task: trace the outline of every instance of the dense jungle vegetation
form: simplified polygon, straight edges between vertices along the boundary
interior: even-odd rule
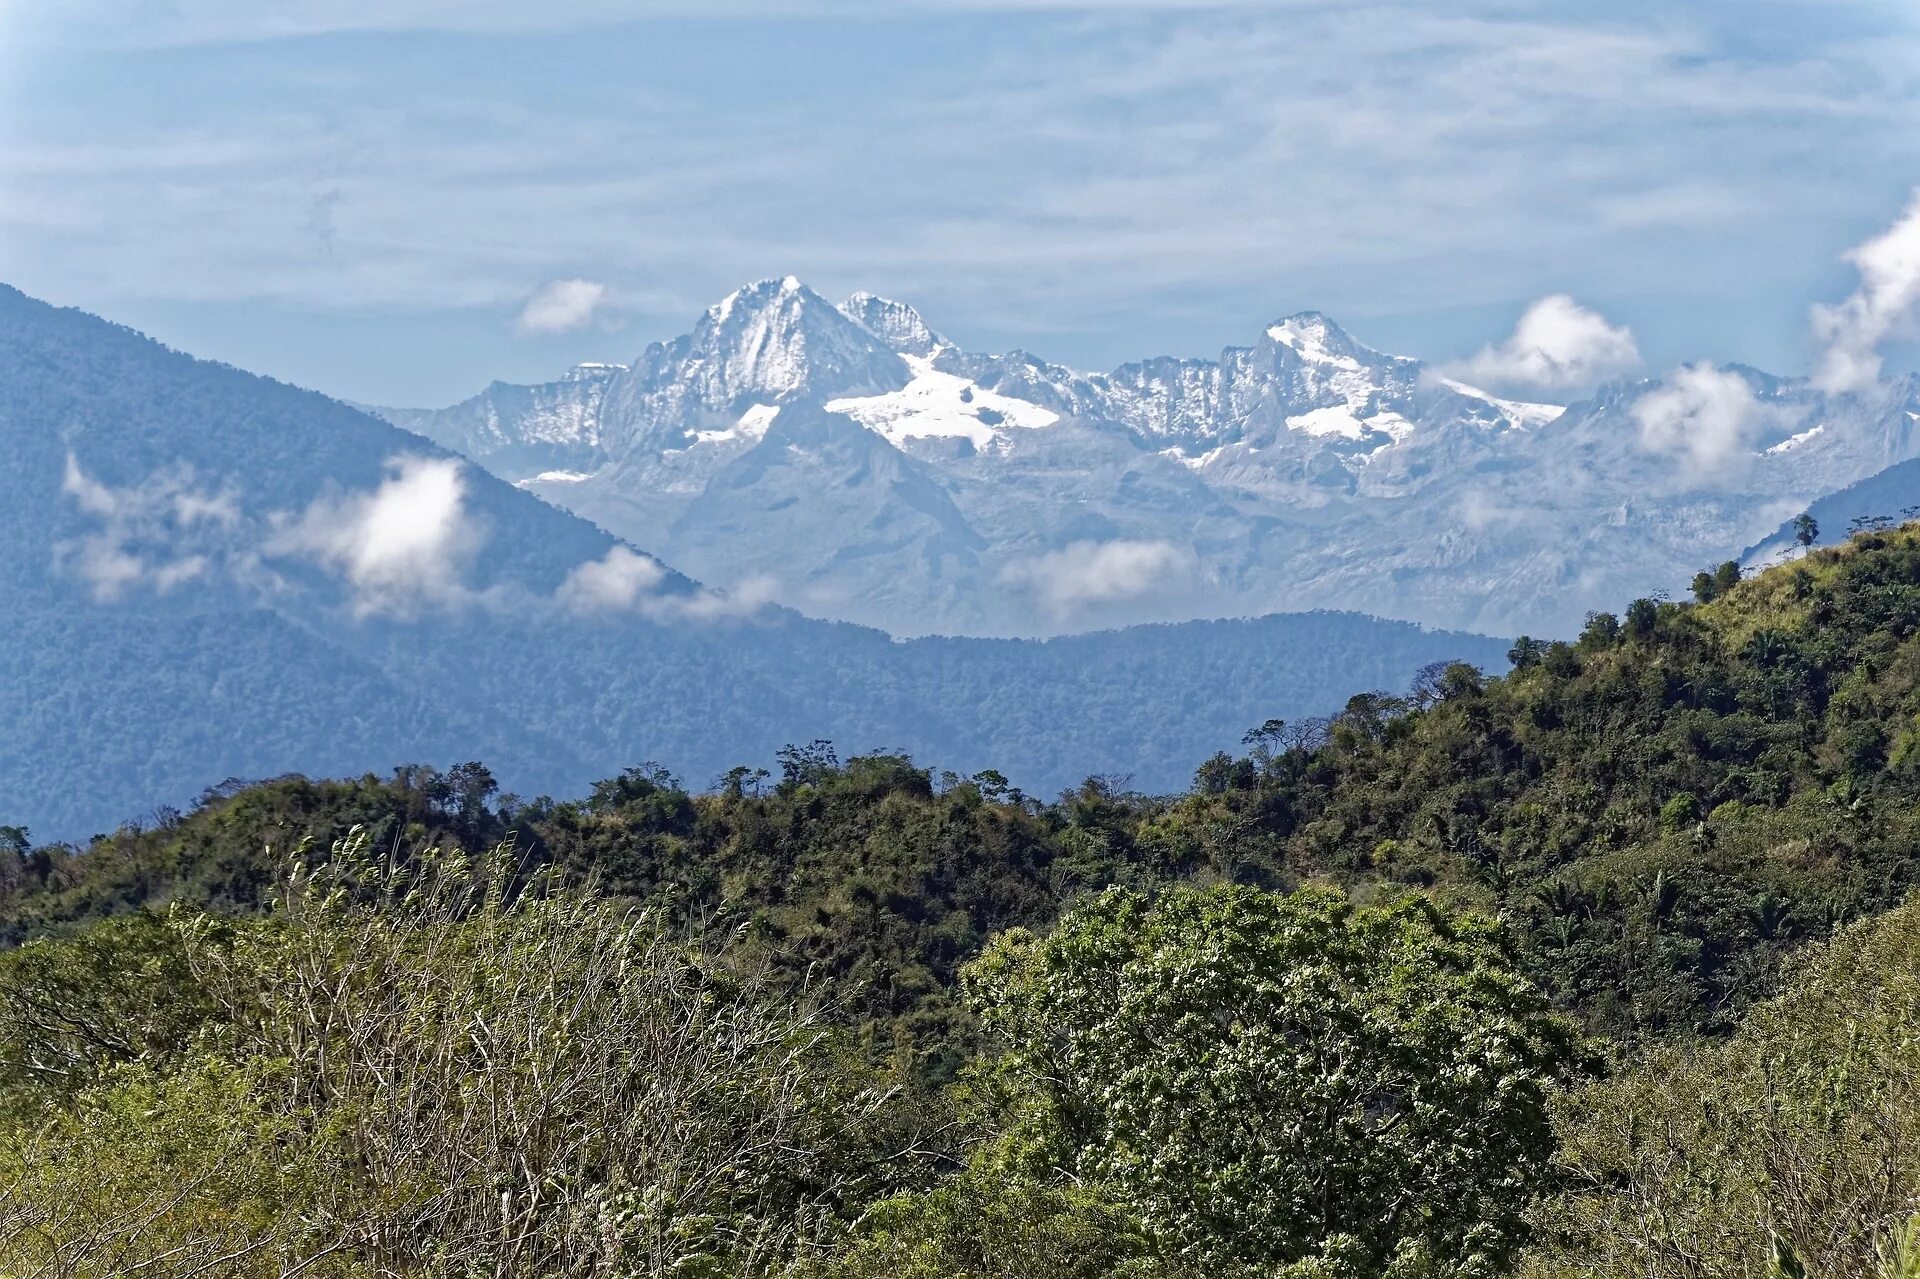
[[[1920,899],[1920,528],[1875,530],[1745,581],[1730,566],[1702,573],[1690,603],[1641,600],[1591,619],[1577,642],[1515,641],[1506,674],[1436,663],[1403,692],[1360,692],[1327,721],[1258,724],[1242,753],[1201,761],[1187,794],[1148,797],[1103,777],[1049,800],[884,754],[840,760],[826,741],[787,748],[775,773],[739,767],[700,791],[643,764],[568,802],[501,795],[480,763],[341,781],[236,781],[77,849],[0,836],[0,1273],[11,1275],[1058,1277],[1497,1277],[1920,1276]]]

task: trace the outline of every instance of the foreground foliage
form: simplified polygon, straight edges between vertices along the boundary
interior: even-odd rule
[[[1570,1093],[1559,1102],[1565,1189],[1541,1214],[1550,1231],[1530,1274],[1561,1279],[1635,1275],[1658,1279],[1763,1273],[1777,1253],[1816,1277],[1906,1273],[1895,1262],[1914,1253],[1905,1228],[1920,1207],[1920,1036],[1920,899],[1846,932],[1808,959],[1782,996],[1755,1009],[1728,1042],[1664,1047],[1618,1078]]]
[[[781,751],[778,775],[740,767],[697,794],[650,765],[630,769],[575,803],[502,796],[479,763],[333,782],[291,778],[214,788],[195,808],[67,850],[0,826],[1,1273],[27,1275],[716,1275],[1376,1279],[1385,1275],[1821,1279],[1914,1271],[1919,906],[1898,906],[1920,881],[1920,530],[1877,531],[1746,582],[1721,571],[1696,605],[1643,601],[1593,620],[1577,643],[1515,642],[1507,676],[1439,663],[1402,696],[1362,692],[1328,720],[1256,728],[1243,755],[1206,760],[1187,795],[1149,798],[1102,777],[1044,803],[990,772],[959,779],[888,753],[840,760],[824,741]]]
[[[182,1041],[177,1008],[155,1009],[168,1049],[97,1043],[83,1076],[51,1073],[25,1000],[50,959],[38,942],[8,958],[0,1052],[30,1082],[13,1099],[41,1110],[0,1141],[0,1269],[11,1275],[678,1274],[762,1271],[842,1201],[869,1197],[880,1174],[861,1142],[884,1094],[827,1074],[818,1012],[768,992],[764,973],[687,945],[657,917],[584,894],[514,887],[509,861],[429,860],[402,871],[368,860],[358,840],[342,846],[320,873],[296,873],[268,919],[232,928],[182,914],[137,925],[147,948],[186,968],[204,1018]],[[95,949],[53,942],[71,960]],[[121,1005],[131,1029],[141,1029],[137,1006]]]
[[[1471,926],[1455,930],[1423,903],[1360,910],[1324,891],[1283,898],[1247,888],[1176,888],[1154,900],[1114,891],[1069,914],[1045,939],[1018,930],[1001,936],[971,973],[988,1022],[1009,1044],[998,1068],[1029,1101],[1013,1135],[1027,1160],[1063,1170],[1079,1182],[1110,1187],[1178,1257],[1198,1267],[1317,1261],[1341,1274],[1462,1275],[1498,1272],[1523,1239],[1522,1215],[1553,1148],[1547,1122],[1547,1091],[1572,1067],[1572,1039],[1538,994],[1514,974],[1492,933]]]
[[[0,960],[0,1053],[13,1121],[0,1136],[0,1269],[11,1275],[605,1276],[990,1273],[1167,1276],[1307,1262],[1303,1275],[1469,1275],[1501,1263],[1519,1241],[1520,1215],[1547,1156],[1546,1088],[1569,1062],[1569,1036],[1482,925],[1455,930],[1424,905],[1357,910],[1329,892],[1288,899],[1236,886],[1103,896],[1068,914],[1046,939],[1014,930],[973,967],[969,996],[996,1052],[949,1111],[842,1053],[824,1013],[729,948],[689,943],[659,915],[529,876],[508,856],[373,860],[357,837],[312,870],[298,864],[265,917],[233,922],[183,911],[110,920],[71,938],[35,941]],[[125,1033],[47,1039],[44,991],[77,989],[94,979],[97,1022]],[[1444,1186],[1447,1210],[1422,1208]]]

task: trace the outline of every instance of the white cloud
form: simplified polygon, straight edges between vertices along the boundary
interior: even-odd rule
[[[1820,389],[1832,392],[1866,391],[1878,382],[1883,364],[1878,348],[1886,338],[1909,329],[1920,302],[1920,189],[1916,191],[1904,213],[1888,230],[1856,247],[1845,256],[1859,271],[1860,287],[1838,305],[1815,305],[1812,326],[1825,348],[1813,381]]]
[[[1737,373],[1704,361],[1678,368],[1633,403],[1630,412],[1638,426],[1642,445],[1650,451],[1670,455],[1694,473],[1716,470],[1747,450],[1764,421],[1765,411],[1746,380]]]
[[[172,494],[174,518],[184,526],[211,524],[224,528],[232,528],[240,521],[240,513],[237,500],[231,491],[209,494],[183,490]]]
[[[151,569],[141,559],[127,552],[124,545],[118,538],[105,534],[96,534],[83,539],[75,545],[75,562],[80,572],[88,581],[95,599],[104,602],[120,598],[125,592],[144,581],[150,580]]]
[[[517,320],[517,327],[522,333],[548,334],[572,331],[590,323],[604,306],[607,296],[606,286],[597,282],[576,278],[553,280],[542,286],[525,304]]]
[[[232,589],[271,591],[287,586],[268,562],[298,559],[319,565],[345,580],[355,616],[414,617],[429,609],[473,606],[490,608],[537,602],[525,590],[510,586],[470,589],[465,574],[486,536],[481,522],[468,508],[461,460],[404,455],[388,459],[388,474],[375,488],[318,498],[298,513],[281,511],[248,520],[233,492],[201,489],[187,468],[169,468],[128,487],[113,487],[93,477],[69,456],[62,490],[97,527],[58,546],[59,561],[87,580],[96,599],[111,602],[140,587],[163,594],[193,581],[217,579]],[[571,614],[637,613],[659,620],[713,621],[752,616],[776,600],[779,586],[771,576],[753,576],[726,590],[710,587],[662,591],[670,573],[658,560],[617,544],[599,558],[573,567],[550,599]]]
[[[576,614],[639,612],[655,619],[686,619],[706,621],[752,616],[777,597],[777,582],[770,576],[749,577],[730,590],[702,586],[690,593],[658,591],[669,572],[657,560],[616,544],[600,559],[580,564],[571,571],[555,593],[555,603]]]
[[[697,620],[713,620],[751,616],[774,601],[778,591],[777,580],[767,575],[757,575],[743,580],[730,590],[703,588],[691,596],[676,602],[675,611]]]
[[[1008,564],[1001,572],[1001,580],[1033,591],[1045,608],[1060,617],[1088,606],[1136,598],[1162,586],[1191,564],[1191,557],[1170,542],[1120,539],[1108,541],[1078,541],[1058,550]]]
[[[206,574],[210,566],[209,557],[196,554],[175,559],[157,567],[153,575],[155,589],[163,594],[183,583],[201,578]]]
[[[1599,312],[1583,307],[1567,294],[1551,294],[1531,304],[1521,316],[1511,336],[1456,366],[1462,377],[1498,385],[1522,385],[1545,391],[1584,390],[1607,378],[1623,374],[1637,367],[1641,359],[1630,329],[1612,325]]]
[[[113,518],[131,501],[137,498],[136,490],[128,490],[124,495],[87,475],[79,464],[77,458],[71,454],[67,455],[62,491],[74,499],[80,509],[90,514],[107,519]]]
[[[629,610],[638,607],[665,578],[666,572],[657,560],[639,554],[622,545],[615,545],[601,559],[581,564],[571,571],[556,593],[557,602],[571,611],[586,613]]]
[[[1484,489],[1470,488],[1462,492],[1456,508],[1457,518],[1469,529],[1478,531],[1519,522],[1525,514],[1499,495]]]
[[[112,601],[142,586],[162,595],[205,575],[228,549],[225,533],[239,518],[237,501],[231,492],[201,490],[191,469],[176,466],[156,473],[129,487],[113,487],[87,474],[75,456],[68,454],[61,490],[99,524],[92,533],[60,544],[57,554],[87,581],[96,600]]]
[[[362,616],[378,613],[412,615],[429,605],[447,606],[471,599],[461,575],[484,536],[464,505],[465,487],[458,459],[399,456],[389,461],[389,475],[373,492],[314,501],[297,521],[285,522],[266,547],[269,554],[305,556],[341,573],[354,593],[354,612]]]

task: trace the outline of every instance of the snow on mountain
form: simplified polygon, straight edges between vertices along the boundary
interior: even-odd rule
[[[546,387],[490,387],[475,399],[442,411],[390,410],[386,415],[710,582],[769,581],[782,603],[903,633],[1036,634],[1145,621],[1331,607],[1493,632],[1568,633],[1588,609],[1684,582],[1697,568],[1765,537],[1805,504],[1919,454],[1920,385],[1838,397],[1746,368],[1713,372],[1712,386],[1737,401],[1733,416],[1693,422],[1686,388],[1622,381],[1571,407],[1503,398],[1366,346],[1317,311],[1287,316],[1212,360],[1163,356],[1089,374],[1023,352],[971,353],[940,335],[909,305],[861,293],[835,307],[792,277],[748,285],[706,311],[686,336],[650,346],[630,367],[587,366]]]
[[[1901,522],[1920,512],[1920,457],[1894,463],[1868,477],[1810,503],[1806,508],[1818,523],[1823,544],[1840,540],[1857,521]],[[1736,557],[1748,569],[1763,568],[1801,554],[1801,549],[1790,517]],[[1899,393],[1899,383],[1891,397],[1895,413],[1904,415],[1910,426],[1920,426],[1920,375],[1904,379],[1904,397]],[[1770,454],[1796,448],[1818,434],[1825,434],[1825,425],[1817,425],[1769,448]]]
[[[353,776],[408,760],[450,763],[480,755],[522,794],[577,794],[635,760],[654,760],[699,784],[743,762],[771,761],[783,743],[830,737],[846,752],[899,751],[963,774],[994,766],[1034,795],[1075,787],[1087,773],[1127,774],[1152,794],[1178,790],[1205,756],[1237,741],[1251,715],[1297,719],[1336,710],[1355,687],[1401,687],[1418,667],[1439,659],[1497,660],[1505,642],[1329,613],[1094,635],[1049,644],[969,639],[895,643],[880,633],[755,606],[764,590],[730,575],[725,596],[393,426],[315,393],[186,356],[119,326],[0,287],[0,470],[11,486],[0,512],[0,585],[10,641],[0,647],[0,714],[9,729],[0,775],[7,821],[29,823],[43,837],[83,839],[163,801],[185,803],[217,777]],[[751,400],[731,415],[744,438],[685,448],[685,454],[736,450],[724,476],[683,503],[683,537],[757,556],[784,580],[844,581],[846,564],[867,561],[877,607],[903,611],[970,595],[996,571],[947,477],[848,417],[800,400]],[[1167,555],[1138,551],[1051,561],[1037,588],[1084,564],[1140,584]],[[1106,479],[1123,482],[1125,436],[1113,437]],[[1066,441],[1071,426],[1016,433],[1022,443]],[[571,489],[602,497],[601,462]]]
[[[1465,397],[1484,402],[1497,410],[1511,426],[1520,429],[1547,425],[1565,412],[1565,406],[1498,398],[1482,390],[1450,378],[1435,376],[1432,382]]]
[[[1385,403],[1406,398],[1419,380],[1419,362],[1401,357],[1382,356],[1359,345],[1323,315],[1309,311],[1289,318],[1267,328],[1263,337],[1273,345],[1270,351],[1263,345],[1255,350],[1267,360],[1274,380],[1281,382],[1281,393],[1289,400],[1334,402],[1343,406],[1356,418],[1371,411],[1377,413]]]
[[[686,352],[672,367],[676,381],[692,384],[702,404],[730,404],[743,395],[788,398],[816,391],[862,386],[878,390],[894,389],[906,381],[899,356],[872,332],[790,276],[780,281],[764,281],[743,288],[708,310],[690,335]]]
[[[984,389],[960,375],[939,370],[932,356],[902,356],[913,374],[906,387],[876,396],[842,398],[829,401],[823,406],[830,412],[843,414],[897,445],[918,437],[961,438],[980,448],[991,447],[1005,429],[1039,429],[1056,423],[1061,415],[1027,401]]]
[[[686,447],[702,432],[728,432],[753,403],[775,405],[824,393],[880,393],[904,387],[910,375],[899,353],[792,277],[749,284],[705,311],[690,333],[668,343],[654,343],[610,385],[601,410],[602,447],[609,458]]]
[[[740,441],[756,441],[763,438],[780,411],[780,405],[755,403],[742,412],[732,425],[722,428],[693,432],[692,443],[696,445],[717,445]]]

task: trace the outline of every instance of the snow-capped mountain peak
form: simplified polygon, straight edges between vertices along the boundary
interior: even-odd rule
[[[1381,390],[1398,389],[1402,384],[1410,388],[1421,367],[1417,360],[1378,352],[1356,341],[1344,329],[1316,310],[1292,315],[1267,326],[1256,349],[1283,364],[1295,362],[1310,371],[1313,378],[1323,383],[1343,374],[1361,374]]]
[[[1609,382],[1572,408],[1505,399],[1359,341],[1319,311],[1283,316],[1211,359],[1162,356],[1087,374],[1020,351],[976,354],[939,335],[912,306],[864,292],[833,306],[796,277],[748,284],[705,311],[683,337],[651,345],[630,367],[584,365],[545,387],[497,386],[441,412],[391,410],[388,416],[708,581],[778,578],[787,603],[900,632],[1010,633],[1280,608],[1360,607],[1434,624],[1561,634],[1591,608],[1679,582],[1768,532],[1810,500],[1920,453],[1920,381],[1861,396],[1823,396],[1801,381],[1730,368],[1749,387],[1754,411],[1736,422],[1694,422],[1687,398],[1656,382]],[[1630,519],[1645,553],[1628,563],[1607,531]]]
[[[1408,437],[1419,414],[1415,401],[1422,369],[1416,360],[1383,354],[1361,345],[1321,312],[1307,311],[1277,321],[1265,328],[1260,341],[1245,358],[1222,360],[1261,391],[1264,402],[1255,414],[1311,438],[1368,444],[1369,450]],[[1349,471],[1360,456],[1343,447]]]
[[[1380,354],[1359,346],[1346,332],[1319,311],[1304,311],[1274,322],[1264,331],[1269,339],[1291,349],[1304,360],[1320,363],[1357,364],[1363,355],[1380,359]]]
[[[714,324],[725,324],[737,307],[762,307],[769,298],[792,296],[811,291],[795,276],[789,275],[778,279],[768,278],[752,282],[742,286],[707,309],[706,316]]]
[[[865,326],[851,319],[794,276],[748,284],[708,310],[687,340],[688,350],[673,376],[697,384],[700,401],[713,409],[745,397],[783,399],[814,393],[896,389],[906,383],[907,373],[897,354]]]

